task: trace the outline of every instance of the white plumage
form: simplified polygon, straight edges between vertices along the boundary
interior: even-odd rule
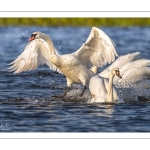
[[[118,56],[115,49],[115,43],[101,30],[95,27],[92,27],[90,34],[84,45],[76,51],[76,52],[72,54],[77,57],[80,62],[87,67],[90,68],[94,65],[98,67],[102,67],[108,63],[109,64],[115,60],[115,56]]]
[[[119,83],[117,81],[124,83],[127,82],[131,83],[135,83],[142,80],[150,77],[150,60],[142,58],[140,58],[140,52],[136,52],[134,53],[128,54],[121,56],[118,58],[117,58],[115,62],[114,62],[107,68],[103,71],[99,73],[99,75],[105,78],[108,78],[111,70],[112,68],[117,67],[120,69],[120,73],[122,77],[122,79],[116,78],[116,77],[114,78],[116,82],[113,83],[116,85]]]
[[[118,96],[117,90],[114,87],[120,84],[120,82],[124,84],[129,83],[135,83],[141,81],[146,78],[150,78],[150,60],[145,59],[141,59],[139,58],[140,52],[134,52],[136,53],[128,54],[121,56],[114,62],[108,67],[104,70],[98,74],[92,77],[90,81],[89,87],[90,91],[93,96],[88,102],[90,103],[97,102],[107,102],[108,92],[108,77],[109,79],[113,68],[118,67],[120,71],[120,75],[123,77],[120,79],[118,77],[114,76],[115,80],[116,81],[112,83],[115,84],[112,86],[113,94],[113,101],[123,100]],[[95,65],[92,69],[93,72],[97,73],[97,68]]]
[[[120,73],[118,68],[113,68],[110,73],[109,78],[109,79],[101,77],[102,76],[96,75],[92,77],[91,77],[89,85],[89,89],[91,93],[92,98],[89,99],[88,102],[89,103],[109,102],[110,103],[118,101],[120,99],[118,95],[117,91],[113,84],[113,80],[114,76],[119,76],[117,77],[121,78]]]
[[[105,65],[114,61],[115,60],[115,56],[118,56],[115,50],[114,46],[115,46],[111,39],[101,30],[95,27],[92,27],[91,32],[88,38],[84,44],[75,52],[70,54],[60,55],[58,51],[55,48],[52,41],[49,36],[43,33],[39,32],[34,32],[31,36],[30,41],[33,40],[29,45],[27,45],[24,51],[21,55],[19,55],[17,59],[11,63],[12,65],[13,66],[9,68],[15,73],[19,73],[25,71],[29,71],[37,68],[40,63],[43,63],[49,66],[51,70],[57,71],[62,73],[66,76],[68,89],[64,94],[64,97],[71,86],[74,82],[78,83],[82,83],[84,85],[84,89],[81,93],[80,96],[82,96],[86,88],[86,85],[89,84],[89,81],[92,76],[95,75],[90,69],[92,65],[94,65],[98,67],[101,67]]]
[[[10,65],[14,65],[9,68],[11,71],[15,71],[14,74],[24,72],[24,71],[28,71],[36,69],[39,65],[40,64],[46,64],[50,69],[58,72],[61,73],[61,72],[49,59],[48,50],[48,46],[47,42],[40,38],[32,41],[26,46],[24,50],[18,57],[18,58],[11,63],[10,64]],[[55,51],[57,55],[61,55],[61,54],[55,47]]]

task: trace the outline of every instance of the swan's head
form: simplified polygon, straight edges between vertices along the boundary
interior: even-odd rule
[[[42,38],[42,33],[40,32],[34,32],[30,35],[32,36],[28,39],[28,43],[29,42],[35,39]]]
[[[119,76],[117,77],[122,78],[120,74],[119,68],[113,68],[111,72],[112,75],[115,76]]]

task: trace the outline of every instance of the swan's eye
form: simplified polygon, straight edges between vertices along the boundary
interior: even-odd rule
[[[34,39],[37,34],[32,34],[31,37],[34,37]]]
[[[31,36],[28,40],[28,42],[34,40],[36,35],[38,34],[31,34]]]

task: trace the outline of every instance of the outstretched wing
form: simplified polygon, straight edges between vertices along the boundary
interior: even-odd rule
[[[33,70],[37,68],[39,64],[45,64],[49,66],[50,68],[51,69],[60,73],[62,72],[50,61],[49,56],[48,46],[47,42],[46,42],[42,39],[36,39],[32,41],[25,47],[25,48],[23,52],[18,56],[18,58],[13,61],[13,62],[9,64],[13,66],[7,69],[10,69],[10,71],[15,71],[14,74],[23,72]],[[61,53],[57,50],[55,48],[55,51],[57,55],[61,55]]]
[[[103,71],[99,73],[99,75],[105,78],[109,78],[110,72],[113,70],[111,69],[118,67],[116,68],[120,68],[119,69],[126,65],[128,63],[136,60],[136,58],[137,60],[140,54],[140,52],[135,52],[133,53],[130,54],[130,53],[119,57],[109,66],[104,70]],[[120,71],[122,76],[122,72],[120,69]]]
[[[98,67],[101,67],[105,65],[114,61],[115,60],[115,56],[119,56],[118,55],[115,49],[115,45],[113,41],[101,30],[95,27],[92,27],[90,34],[84,45],[80,47],[73,55],[77,57],[80,62],[88,68],[89,68],[94,65]]]

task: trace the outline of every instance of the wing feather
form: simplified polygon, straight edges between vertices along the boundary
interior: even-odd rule
[[[148,79],[150,76],[150,67],[134,67],[128,70],[123,74],[122,79],[119,80],[119,82],[126,82],[126,81],[130,83],[135,83],[140,81],[144,79]]]
[[[49,56],[48,46],[47,42],[46,42],[42,39],[36,39],[32,41],[25,47],[25,48],[23,52],[11,63],[9,64],[13,66],[7,69],[10,69],[10,71],[15,71],[14,74],[19,73],[36,69],[39,65],[40,64],[44,64],[48,65],[50,69],[58,72],[61,73],[61,71],[50,61]],[[56,48],[55,51],[57,55],[61,55],[61,54]]]
[[[109,66],[104,70],[98,74],[101,76],[107,78],[109,78],[110,73],[112,69],[116,67],[121,68],[127,64],[128,63],[136,60],[136,58],[137,60],[140,54],[140,52],[136,52],[132,53],[130,55],[130,53],[119,57]],[[121,71],[120,71],[121,73],[123,72]]]
[[[90,34],[88,38],[84,44],[74,53],[72,54],[77,57],[80,62],[84,65],[89,68],[94,65],[98,67],[101,67],[109,63],[109,64],[115,60],[115,56],[119,56],[118,55],[115,49],[115,43],[101,30],[95,27],[92,27]]]

